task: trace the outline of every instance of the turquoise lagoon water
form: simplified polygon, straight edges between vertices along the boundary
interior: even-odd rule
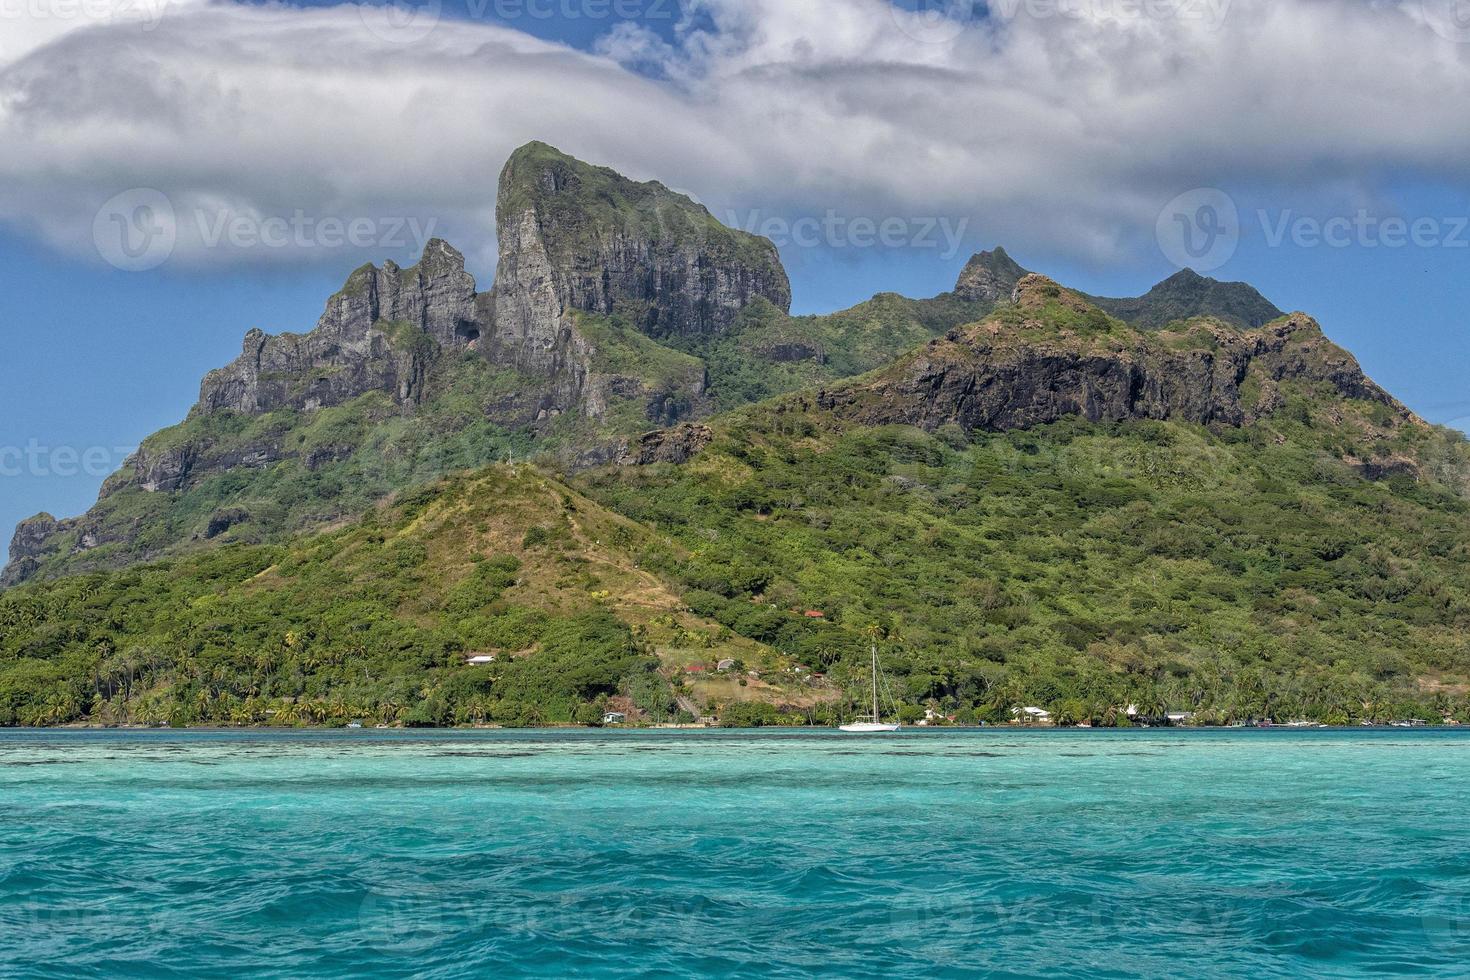
[[[203,733],[0,733],[0,976],[854,976],[1466,975],[1470,954],[1470,738],[1454,732],[973,732],[850,737],[826,733]]]

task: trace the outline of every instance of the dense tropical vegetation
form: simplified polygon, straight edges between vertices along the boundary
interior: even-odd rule
[[[548,412],[537,429],[498,427],[488,406],[535,393],[535,381],[469,350],[430,350],[422,330],[394,327],[393,345],[420,345],[428,372],[422,402],[410,408],[375,390],[330,408],[200,412],[145,444],[153,468],[214,453],[222,465],[170,489],[127,469],[90,518],[56,538],[37,579],[0,593],[0,724],[593,724],[612,711],[639,723],[828,724],[865,711],[869,642],[880,638],[895,711],[905,721],[1010,722],[1019,706],[1044,706],[1059,723],[1112,725],[1184,711],[1201,724],[1296,718],[1339,723],[1470,717],[1470,448],[1463,437],[1414,419],[1305,318],[1283,317],[1256,331],[1210,316],[1145,331],[1046,279],[1028,275],[999,307],[962,291],[921,302],[887,294],[831,317],[790,317],[765,299],[743,306],[727,331],[656,337],[640,332],[637,310],[573,313],[592,376],[636,380],[636,394],[609,383],[597,411]],[[609,459],[606,440],[717,408],[680,462],[556,473],[567,458]],[[1148,309],[1169,311],[1221,291],[1247,323],[1275,308],[1234,286],[1176,277]],[[163,559],[110,571],[64,574],[139,553]],[[1002,415],[971,411],[989,394]]]
[[[599,471],[568,485],[532,467],[497,467],[414,491],[348,527],[281,546],[232,545],[163,564],[26,586],[0,595],[0,723],[332,724],[354,719],[407,725],[593,723],[612,703],[638,719],[672,721],[709,713],[739,724],[826,723],[859,711],[868,626],[885,626],[884,660],[906,720],[932,708],[959,721],[1006,721],[1017,704],[1044,705],[1062,722],[1126,723],[1128,704],[1144,715],[1191,709],[1200,722],[1299,717],[1337,723],[1404,718],[1467,718],[1470,505],[1453,489],[1408,476],[1366,481],[1327,447],[1338,437],[1305,402],[1258,426],[1212,429],[1153,421],[1098,425],[1076,420],[1010,433],[853,427],[764,405],[729,418],[714,445],[689,465]],[[1424,428],[1414,452],[1455,466],[1454,437]],[[712,668],[727,658],[740,660],[739,681]],[[495,664],[466,665],[467,655],[492,650]]]

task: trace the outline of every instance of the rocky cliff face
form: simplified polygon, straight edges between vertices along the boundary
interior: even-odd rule
[[[993,303],[1009,299],[1017,283],[1027,272],[1007,254],[1003,247],[997,247],[991,251],[983,251],[974,255],[964,267],[953,291],[957,297],[969,301],[980,301]]]
[[[1141,297],[1111,298],[1078,294],[1110,315],[1138,327],[1155,329],[1198,316],[1211,316],[1244,329],[1258,328],[1285,315],[1252,287],[1242,282],[1221,282],[1185,269],[1157,284]],[[1029,273],[998,246],[992,251],[982,251],[971,258],[963,270],[953,290],[960,299],[997,303],[1006,301],[1019,281]]]
[[[10,546],[10,563],[0,574],[0,589],[22,581],[36,570],[39,560],[49,552],[49,543],[61,529],[61,525],[51,514],[43,513],[21,522],[16,528]]]
[[[463,255],[437,238],[429,243],[418,265],[402,270],[393,262],[358,269],[330,300],[316,328],[308,334],[269,336],[256,329],[247,334],[241,356],[228,366],[205,376],[197,412],[231,411],[252,415],[287,407],[307,411],[342,404],[368,391],[386,391],[403,404],[421,399],[428,357],[436,350],[477,345],[483,328],[477,314],[475,281],[465,270]],[[414,343],[416,335],[426,337],[432,344]]]
[[[729,328],[741,310],[760,296],[783,311],[790,310],[791,286],[772,242],[723,226],[702,206],[656,182],[636,183],[606,168],[591,166],[538,142],[516,151],[501,174],[496,223],[511,240],[502,237],[502,262],[495,285],[497,320],[513,330],[547,326],[526,321],[527,304],[533,301],[537,310],[550,310],[552,297],[561,309],[622,316],[645,335],[656,337],[716,334]],[[503,263],[508,251],[516,260],[508,267]]]
[[[582,162],[542,144],[531,144],[515,153],[500,175],[497,211],[500,258],[493,292],[478,295],[461,253],[440,239],[430,242],[418,264],[405,270],[390,262],[358,269],[332,298],[314,330],[304,335],[249,332],[238,360],[204,378],[197,411],[259,414],[282,408],[310,411],[344,403],[369,391],[382,391],[406,406],[422,400],[433,357],[443,350],[480,349],[490,360],[544,381],[529,405],[532,417],[576,411],[598,418],[611,400],[636,395],[637,376],[596,371],[597,343],[578,330],[574,313],[624,317],[647,336],[719,333],[757,296],[789,310],[790,286],[772,243],[719,225],[701,206],[654,183],[639,183]],[[650,419],[666,419],[671,393],[650,390]],[[145,478],[147,485],[168,489],[170,481]],[[696,402],[701,392],[689,390],[685,401]]]
[[[706,412],[706,375],[701,367],[661,372],[649,363],[669,360],[637,339],[716,334],[729,328],[743,308],[762,298],[788,311],[791,288],[774,246],[767,240],[723,227],[701,206],[655,182],[638,184],[606,168],[590,166],[544,144],[533,143],[515,152],[501,173],[497,202],[500,256],[493,293],[484,306],[491,311],[487,356],[542,379],[535,411],[539,419],[572,411],[596,420],[611,414],[619,403],[641,402],[640,414],[650,425],[673,424],[681,418]],[[581,456],[613,453],[614,445],[590,447]],[[621,326],[628,325],[638,336],[628,337]]]
[[[982,322],[956,329],[872,378],[816,394],[814,405],[861,424],[910,424],[932,429],[951,422],[967,429],[1006,430],[1044,424],[1074,414],[1096,422],[1147,419],[1240,425],[1279,408],[1277,386],[1284,381],[1326,382],[1343,398],[1380,402],[1407,418],[1407,411],[1364,375],[1352,356],[1329,342],[1312,319],[1297,313],[1256,330],[1242,331],[1216,320],[1197,324],[1195,336],[1141,333],[1111,319],[1078,295],[1034,273],[1019,281],[1010,306]],[[1257,382],[1247,396],[1247,379]]]
[[[212,540],[266,540],[359,511],[373,500],[439,474],[525,453],[529,444],[569,465],[681,463],[706,448],[715,431],[695,420],[713,411],[710,364],[747,401],[784,391],[828,387],[784,404],[820,408],[857,423],[1011,429],[1078,415],[1098,422],[1138,418],[1239,426],[1281,409],[1295,385],[1323,386],[1340,398],[1388,406],[1391,420],[1412,419],[1304,314],[1283,317],[1251,288],[1181,273],[1134,300],[1092,300],[1024,270],[1000,248],[973,257],[952,293],[921,303],[888,294],[827,318],[789,318],[790,286],[771,242],[721,226],[703,207],[657,183],[637,183],[537,143],[514,154],[501,175],[497,208],[500,260],[493,290],[479,293],[459,251],[436,239],[412,268],[364,266],[329,301],[315,329],[305,334],[248,333],[240,357],[204,378],[198,403],[183,424],[151,437],[105,485],[94,509],[68,521],[41,514],[18,527],[0,587],[43,575],[125,565]],[[1372,478],[1410,473],[1413,462],[1383,456],[1368,445],[1353,464]],[[781,373],[796,383],[762,388],[762,376]]]
[[[353,455],[356,445],[308,442],[302,433],[316,414],[372,394],[385,396],[400,416],[416,416],[451,395],[446,378],[467,351],[483,356],[486,370],[508,378],[480,405],[481,419],[453,411],[454,423],[470,430],[482,423],[572,441],[566,458],[611,460],[628,453],[629,435],[709,412],[706,369],[698,359],[656,343],[657,337],[719,334],[757,297],[789,309],[790,286],[771,242],[720,226],[700,205],[655,183],[637,183],[537,143],[516,152],[501,174],[497,207],[500,259],[494,290],[479,294],[460,253],[444,241],[432,240],[414,267],[364,265],[328,303],[314,330],[304,334],[247,333],[239,358],[203,379],[199,400],[185,424],[150,438],[103,487],[97,508],[74,520],[35,517],[18,528],[3,585],[24,580],[51,563],[83,556],[72,569],[119,564],[161,554],[187,541],[212,539],[251,519],[239,501],[225,501],[203,516],[175,521],[169,505],[113,506],[130,495],[182,499],[209,478],[238,473],[247,494],[251,475],[283,466],[313,472]],[[476,458],[449,446],[445,465],[473,465]],[[229,421],[264,417],[257,425]]]
[[[650,465],[654,463],[684,463],[706,448],[713,439],[713,430],[707,425],[694,423],[648,433],[623,447],[615,459],[621,465]]]

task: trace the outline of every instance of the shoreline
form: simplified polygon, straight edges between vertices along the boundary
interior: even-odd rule
[[[494,725],[437,727],[376,726],[353,728],[345,726],[222,726],[106,725],[74,724],[36,727],[18,726],[0,727],[0,737],[9,732],[41,733],[46,732],[194,733],[199,734],[262,733],[340,733],[346,735],[385,734],[457,734],[499,732],[547,732],[625,734],[650,734],[662,732],[827,733],[851,735],[834,726],[762,726],[742,727],[692,724],[688,725],[622,726],[556,725],[517,727]],[[1351,732],[1470,731],[1470,726],[1458,724],[1412,725],[1377,724],[1349,725],[1251,725],[1138,726],[1124,727],[1008,725],[965,726],[908,726],[888,735],[992,732],[1003,733],[1274,732]]]

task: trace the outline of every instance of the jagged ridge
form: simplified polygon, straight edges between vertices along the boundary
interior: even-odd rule
[[[104,486],[97,506],[80,518],[61,521],[41,514],[19,526],[0,585],[14,584],[47,568],[78,570],[127,563],[221,536],[257,539],[359,511],[375,496],[447,470],[484,464],[528,444],[575,464],[617,459],[640,432],[712,411],[703,361],[657,343],[656,334],[717,335],[755,300],[786,312],[790,286],[772,243],[719,225],[704,208],[656,183],[639,184],[535,142],[514,153],[502,172],[498,190],[501,260],[493,290],[479,293],[460,252],[442,240],[431,241],[414,267],[364,265],[329,301],[315,329],[305,334],[248,332],[238,359],[204,378],[198,402],[183,425],[151,437]],[[322,506],[281,514],[282,479],[299,492],[323,494]],[[393,467],[370,458],[386,439],[412,458]],[[408,417],[418,420],[423,438],[394,433]]]
[[[1283,405],[1279,385],[1289,381],[1330,384],[1335,397],[1385,404],[1403,423],[1415,420],[1405,408],[1365,376],[1351,355],[1327,341],[1316,321],[1300,313],[1278,319],[1257,330],[1243,330],[1216,318],[1202,318],[1173,331],[1142,332],[1113,318],[1078,294],[1040,275],[1028,274],[1017,283],[1010,304],[982,322],[953,330],[871,378],[819,392],[813,400],[820,408],[865,425],[904,424],[930,429],[953,423],[967,430],[1027,428],[1076,414],[1094,422],[1149,419],[1238,426],[1270,414]]]
[[[1132,298],[1087,297],[1092,303],[1114,316],[1140,327],[1160,328],[1174,322],[1207,315],[1243,328],[1257,328],[1285,315],[1254,288],[1243,282],[1223,282],[1202,276],[1190,269],[1184,269],[1153,287],[1144,296]]]
[[[199,401],[184,424],[151,437],[104,486],[97,507],[73,520],[40,515],[19,525],[0,587],[34,576],[128,564],[215,540],[260,541],[360,512],[381,496],[448,471],[533,453],[571,469],[607,463],[683,461],[705,448],[711,431],[690,421],[798,388],[824,389],[820,400],[857,418],[930,425],[943,418],[978,427],[1024,427],[1074,412],[1090,418],[1167,417],[1238,424],[1276,408],[1273,371],[1245,398],[1250,373],[1241,364],[1301,343],[1239,336],[1228,328],[1259,325],[1278,311],[1249,287],[1182,272],[1131,301],[1065,295],[1097,305],[1072,312],[1084,320],[1105,310],[1148,329],[1199,315],[1213,316],[1214,327],[1132,343],[1130,352],[1005,345],[951,330],[1011,304],[1027,271],[1000,247],[971,258],[951,293],[926,301],[888,294],[827,317],[790,317],[790,284],[770,241],[723,227],[700,205],[656,182],[638,183],[535,142],[515,152],[501,173],[497,203],[501,255],[494,287],[480,293],[458,250],[435,239],[412,268],[364,266],[331,298],[315,329],[305,335],[249,332],[240,358],[203,379]],[[913,377],[901,382],[890,370],[878,388],[830,387],[834,381],[881,367],[906,351],[949,332],[948,338],[899,363]],[[1315,368],[1378,398],[1349,355],[1335,351]],[[1401,473],[1404,463],[1363,451],[1364,473]],[[1287,334],[1306,336],[1295,319]]]

